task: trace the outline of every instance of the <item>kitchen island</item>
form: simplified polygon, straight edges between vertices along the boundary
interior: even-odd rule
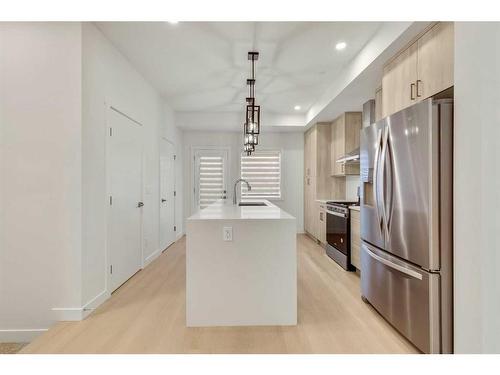
[[[221,200],[187,218],[186,277],[186,326],[230,326],[297,325],[297,275],[296,222],[295,218],[270,202],[265,200],[241,203],[252,205],[240,206]]]

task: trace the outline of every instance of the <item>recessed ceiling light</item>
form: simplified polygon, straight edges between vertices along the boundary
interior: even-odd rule
[[[335,47],[337,51],[338,50],[342,50],[345,49],[347,45],[346,42],[340,42],[338,43],[337,43]]]
[[[300,105],[296,105],[295,104],[294,109],[298,111],[299,109],[300,111],[301,107]]]
[[[178,24],[179,21],[166,21],[169,23],[173,25]]]

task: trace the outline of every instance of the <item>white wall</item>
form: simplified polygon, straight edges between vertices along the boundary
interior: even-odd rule
[[[143,124],[145,157],[144,260],[159,253],[159,143],[162,136],[176,144],[178,155],[182,155],[182,132],[174,127],[175,115],[159,94],[112,45],[92,23],[0,23],[0,246],[0,341],[28,341],[56,321],[82,318],[84,306],[95,307],[109,295],[106,285],[106,216],[107,206],[105,156],[106,132],[106,104],[114,106]],[[177,190],[182,193],[182,156],[177,166]],[[176,214],[179,228],[182,233],[183,204],[181,199]]]
[[[303,178],[304,140],[302,132],[289,132],[285,133],[263,133],[259,138],[259,149],[282,149],[282,193],[283,199],[278,201],[272,201],[277,205],[297,218],[297,230],[303,233]],[[234,182],[240,175],[240,153],[242,149],[242,134],[238,132],[219,132],[185,131],[183,140],[184,152],[184,184],[185,188],[184,209],[187,218],[194,212],[191,206],[193,189],[192,182],[192,167],[191,148],[199,146],[209,146],[230,147],[229,161],[228,194],[227,198],[232,201]]]
[[[44,329],[54,322],[53,307],[79,305],[81,277],[81,146],[81,29],[78,23],[0,23],[0,244],[0,342],[12,339],[30,339],[40,329]]]
[[[106,246],[106,218],[107,206],[105,157],[106,105],[111,105],[139,122],[143,125],[144,157],[144,192],[143,229],[143,260],[150,259],[160,254],[159,235],[159,143],[161,137],[168,139],[178,148],[182,133],[174,127],[174,113],[164,101],[158,92],[135,69],[129,62],[104,36],[96,26],[90,23],[83,23],[83,30],[83,190],[83,267],[82,304],[84,305],[105,292],[107,271],[105,244]],[[181,169],[182,165],[179,161],[177,175],[182,175]],[[178,204],[179,209],[177,215],[182,215],[182,205]]]
[[[500,352],[500,222],[499,218],[500,206],[500,154],[499,150],[500,128],[500,23],[459,23],[455,25],[455,184],[454,242],[455,308],[455,351],[459,353]]]

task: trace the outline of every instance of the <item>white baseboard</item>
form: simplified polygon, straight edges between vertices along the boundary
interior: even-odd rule
[[[181,233],[176,234],[176,241],[182,238],[185,234],[184,232],[179,232]]]
[[[145,258],[143,264],[143,268],[144,268],[148,265],[154,260],[162,253],[163,249],[159,249],[155,251],[150,255]]]
[[[82,320],[82,307],[77,307],[73,308],[67,307],[69,308],[51,308],[54,313],[54,319],[57,321],[78,321]]]
[[[54,313],[54,319],[58,321],[80,321],[84,319],[93,312],[93,310],[109,298],[110,294],[105,290],[104,290],[91,300],[81,307],[57,308],[51,308]]]
[[[107,290],[105,290],[84,305],[82,309],[82,319],[84,319],[89,315],[99,306],[108,299],[111,295]]]
[[[21,343],[30,342],[38,336],[48,330],[46,327],[42,329],[14,329],[0,330],[0,343]]]

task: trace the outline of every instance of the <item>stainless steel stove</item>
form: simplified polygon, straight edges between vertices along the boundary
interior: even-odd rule
[[[327,221],[326,240],[327,240],[326,251],[327,255],[347,271],[354,271],[355,269],[351,264],[350,233],[350,219],[349,206],[358,205],[358,202],[340,201],[328,201],[326,204]]]

